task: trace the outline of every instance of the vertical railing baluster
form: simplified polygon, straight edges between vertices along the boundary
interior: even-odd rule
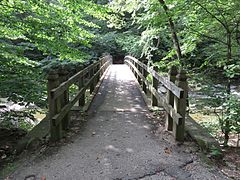
[[[63,93],[60,97],[61,105],[61,109],[66,105],[69,103],[69,91],[67,88],[67,90],[63,92]],[[60,84],[68,80],[68,73],[69,75],[68,71],[62,68],[61,68],[58,73],[59,75],[59,80]],[[64,118],[63,118],[62,122],[62,126],[63,130],[67,130],[69,127],[69,114],[68,112]]]
[[[152,77],[152,85],[154,89],[155,87],[156,91],[158,91],[158,85],[159,83],[157,79],[153,76]],[[158,106],[158,102],[157,99],[153,93],[151,93],[152,106]],[[158,67],[156,66],[154,66],[153,69],[157,74],[158,71]]]
[[[49,110],[48,117],[50,120],[50,140],[52,141],[56,141],[62,138],[62,125],[60,122],[57,126],[55,122],[54,120],[53,122],[53,117],[58,113],[60,112],[61,108],[61,103],[59,98],[56,98],[52,97],[51,92],[51,90],[59,86],[59,76],[57,71],[55,70],[53,70],[48,73],[48,100]]]
[[[180,70],[177,76],[177,78],[176,85],[184,90],[184,92],[180,98],[174,97],[174,108],[182,117],[178,123],[179,124],[173,123],[173,132],[176,140],[179,141],[184,141],[185,123],[186,106],[188,89],[186,72],[184,70]]]
[[[168,74],[168,78],[171,82],[175,83],[176,79],[176,76],[178,73],[176,66],[172,66],[169,70]],[[173,129],[173,120],[170,114],[168,114],[166,118],[166,128],[168,131],[172,131]],[[167,100],[168,104],[172,106],[173,108],[174,106],[174,94],[170,91],[172,90],[167,90]]]

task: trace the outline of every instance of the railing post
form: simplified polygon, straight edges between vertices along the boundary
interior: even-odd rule
[[[186,73],[185,71],[181,69],[178,74],[177,77],[177,81],[176,85],[184,90],[183,96],[179,98],[178,99],[175,95],[174,100],[174,107],[177,112],[182,116],[182,118],[179,122],[178,124],[174,123],[173,124],[173,132],[176,140],[179,141],[184,141],[185,123],[186,106],[188,90],[187,79]]]
[[[141,85],[141,78],[137,73],[137,79],[139,84]],[[137,63],[137,69],[141,74],[141,65],[140,67],[139,63]]]
[[[95,84],[95,77],[90,85],[90,94],[92,94],[93,90],[94,92]],[[90,77],[88,78],[92,78],[94,75],[94,68],[95,70],[94,65],[90,70]]]
[[[137,79],[138,77],[137,71],[134,69],[135,78]],[[134,59],[134,66],[137,70],[137,63]]]
[[[177,68],[176,66],[172,66],[169,70],[168,75],[169,80],[174,83],[175,83],[176,79],[176,75],[178,74]],[[172,131],[173,129],[173,121],[172,117],[168,114],[166,118],[166,128],[168,131]],[[173,108],[174,106],[174,95],[169,89],[167,92],[167,98],[168,104],[172,106]]]
[[[98,62],[96,70],[96,73],[100,70],[101,66],[101,62],[99,60]],[[101,73],[99,72],[96,78],[96,85],[98,83],[101,77]]]
[[[99,65],[101,70],[100,71],[100,79],[102,77],[103,73],[104,72],[102,67],[104,64],[103,60],[101,58],[100,60],[100,64]]]
[[[60,97],[61,101],[60,99],[61,103],[61,108],[62,108],[69,103],[69,95],[68,88],[67,90],[63,92],[63,93]],[[67,70],[63,69],[60,69],[58,75],[59,73],[59,78],[60,84],[68,80],[68,74],[69,74]],[[63,130],[67,130],[69,127],[69,114],[68,112],[64,118],[63,118],[62,122],[62,126]]]
[[[142,83],[142,87],[145,94],[147,94],[147,86],[144,81],[143,79]],[[142,73],[145,79],[146,79],[148,74],[147,72],[143,67],[142,69]],[[146,65],[147,63],[146,64],[147,61],[146,60],[142,62]]]
[[[85,90],[82,95],[79,99],[79,106],[84,106],[85,104]],[[78,87],[79,85],[79,90],[81,90],[84,86],[84,75],[82,75],[79,80],[79,84]]]
[[[134,69],[131,65],[131,70],[135,77],[134,70]],[[131,58],[130,61],[134,66],[135,66],[134,62]]]
[[[53,70],[49,72],[48,77],[48,96],[49,114],[48,114],[50,121],[50,137],[51,141],[56,141],[62,138],[62,125],[60,122],[57,126],[55,123],[52,119],[54,116],[55,115],[60,112],[61,107],[61,103],[59,98],[53,99],[55,98],[51,96],[51,90],[59,86],[59,79],[58,72],[54,70]]]
[[[105,64],[105,61],[103,57],[100,61],[101,61],[101,67],[103,67],[101,70],[101,77],[103,75],[105,71],[105,67],[102,66]]]
[[[154,89],[155,87],[156,91],[158,91],[158,84],[159,84],[157,79],[153,76],[152,77],[152,85]],[[152,106],[158,106],[158,102],[156,97],[155,97],[153,93],[151,93]],[[153,68],[154,71],[158,72],[158,68],[159,67],[155,66]]]

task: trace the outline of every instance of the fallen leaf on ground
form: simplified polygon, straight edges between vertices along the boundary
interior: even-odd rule
[[[171,154],[172,153],[171,148],[170,150],[167,146],[164,150],[166,154]]]

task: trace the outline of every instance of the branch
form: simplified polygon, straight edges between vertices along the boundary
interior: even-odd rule
[[[217,42],[219,42],[225,45],[227,45],[227,43],[215,37],[209,36],[205,34],[201,33],[196,30],[189,27],[189,29],[197,34],[206,38],[212,39],[213,40]]]
[[[224,22],[226,23],[224,24],[228,26],[227,20],[226,20],[225,16],[224,16],[222,11],[220,9],[217,2],[215,2],[217,8],[216,8],[218,12],[219,12],[222,17]]]
[[[159,2],[162,6],[168,19],[169,24],[171,32],[172,32],[172,38],[174,46],[175,46],[176,52],[178,59],[181,59],[182,55],[182,54],[179,41],[175,27],[175,25],[171,16],[169,13],[169,9],[166,4],[164,0],[159,0]]]
[[[227,25],[225,24],[224,23],[224,22],[217,17],[212,13],[205,7],[201,4],[195,1],[193,2],[195,3],[201,7],[203,9],[211,16],[219,22],[226,30],[227,31],[229,31],[229,29]]]

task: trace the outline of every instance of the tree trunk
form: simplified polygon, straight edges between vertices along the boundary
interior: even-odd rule
[[[168,12],[169,10],[169,9],[166,4],[164,0],[159,0],[159,1],[163,8],[167,17],[168,17],[168,20],[172,35],[172,40],[174,44],[174,46],[176,50],[177,56],[179,60],[181,59],[182,55],[181,51],[180,46],[179,40],[177,34],[174,23],[171,17]]]
[[[232,56],[232,42],[231,38],[232,34],[227,29],[227,66],[230,62],[231,64]],[[230,120],[231,119],[227,118],[225,123],[224,140],[224,146],[228,146],[229,135],[230,131]],[[229,97],[231,93],[231,78],[229,77],[228,76],[226,91],[228,95],[227,99],[228,101],[230,97]],[[230,107],[227,107],[227,114],[229,117],[230,111]]]

